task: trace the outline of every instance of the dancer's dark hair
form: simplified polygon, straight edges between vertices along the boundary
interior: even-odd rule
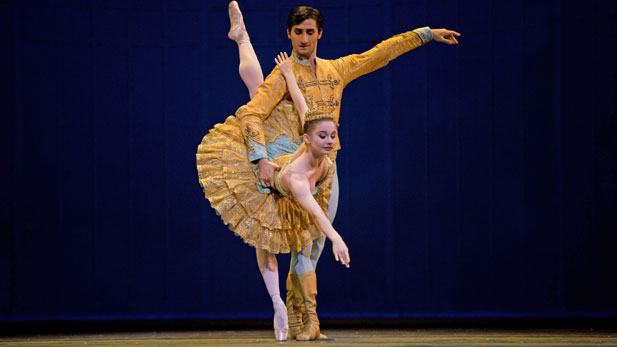
[[[288,27],[288,31],[291,31],[292,27],[301,23],[307,19],[314,19],[317,25],[318,31],[321,32],[323,27],[324,22],[324,18],[321,12],[317,9],[306,6],[300,6],[293,9],[290,13],[287,21]]]

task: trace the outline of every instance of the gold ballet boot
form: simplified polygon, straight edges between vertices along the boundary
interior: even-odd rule
[[[301,341],[305,341],[314,340],[321,337],[320,336],[319,320],[316,311],[316,297],[317,293],[316,278],[316,274],[314,270],[311,270],[302,275],[297,275],[299,287],[302,297],[302,305],[305,310],[303,314],[303,324],[304,326],[302,332],[296,335],[296,340]]]
[[[287,295],[286,299],[286,303],[288,318],[289,334],[289,338],[294,339],[302,331],[303,327],[302,316],[304,311],[301,304],[301,300],[302,296],[299,290],[298,275],[294,274],[288,273],[286,284]]]
[[[246,42],[250,42],[250,40],[244,23],[242,14],[236,1],[231,1],[228,6],[228,12],[230,20],[231,27],[228,33],[228,38],[234,41],[239,44]]]

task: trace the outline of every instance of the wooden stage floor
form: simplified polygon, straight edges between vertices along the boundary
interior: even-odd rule
[[[289,341],[281,343],[273,342],[272,331],[262,330],[205,331],[137,332],[108,333],[18,336],[0,338],[0,346],[75,346],[79,345],[96,346],[246,346],[257,345],[262,346],[307,345],[348,346],[352,345],[369,346],[547,346],[617,346],[617,333],[609,331],[550,329],[520,330],[483,329],[455,329],[328,329],[324,331],[330,338],[325,341],[303,342]]]

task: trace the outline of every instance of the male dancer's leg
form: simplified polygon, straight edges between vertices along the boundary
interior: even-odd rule
[[[334,221],[337,211],[339,196],[339,183],[338,176],[336,168],[336,161],[334,164],[335,169],[333,179],[331,194],[330,198],[328,202],[328,217],[331,224]]]
[[[291,273],[301,275],[311,270],[316,270],[317,263],[325,245],[326,236],[322,235],[321,237],[313,241],[313,245],[304,249],[300,252],[291,251],[291,258],[290,271]],[[330,198],[328,202],[328,218],[332,224],[334,222],[337,210],[339,195],[339,183],[336,169],[333,178],[332,189]]]
[[[323,234],[320,238],[313,240],[313,244],[303,249],[299,252],[291,251],[291,263],[286,285],[287,289],[287,303],[289,318],[289,330],[290,338],[308,338],[307,334],[303,332],[304,328],[303,323],[307,318],[302,315],[307,311],[300,304],[303,293],[302,278],[309,275],[315,278],[314,273],[319,259],[325,244],[326,236]],[[328,217],[331,223],[333,222],[337,209],[339,193],[339,184],[336,170],[335,169],[330,199],[328,203]],[[327,339],[327,336],[321,334],[317,328],[317,335],[312,338]],[[315,304],[316,287],[312,299]]]
[[[248,33],[244,24],[242,14],[236,1],[231,1],[228,8],[231,25],[228,37],[233,40],[238,44],[239,58],[239,73],[243,81],[249,90],[250,98],[254,96],[258,87],[262,84],[264,80],[262,71],[249,37]]]

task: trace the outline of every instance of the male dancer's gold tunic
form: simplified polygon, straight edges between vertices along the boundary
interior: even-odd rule
[[[361,54],[354,54],[332,60],[316,58],[316,74],[313,73],[308,61],[292,53],[292,68],[299,87],[306,100],[309,111],[318,108],[328,108],[332,110],[335,121],[339,122],[340,106],[343,90],[354,79],[383,67],[398,56],[424,44],[433,39],[429,27],[424,27],[400,34],[383,41],[371,49]],[[269,148],[282,135],[287,136],[292,142],[300,136],[301,130],[296,122],[291,119],[283,125],[277,117],[269,120],[271,113],[293,112],[293,108],[279,109],[285,107],[280,105],[281,101],[290,99],[285,80],[279,69],[275,68],[258,89],[255,95],[248,103],[237,110],[236,115],[241,121],[243,132],[247,141],[249,152],[249,160],[253,162],[262,158],[273,158],[284,153],[268,154]],[[333,153],[341,147],[338,138]]]

